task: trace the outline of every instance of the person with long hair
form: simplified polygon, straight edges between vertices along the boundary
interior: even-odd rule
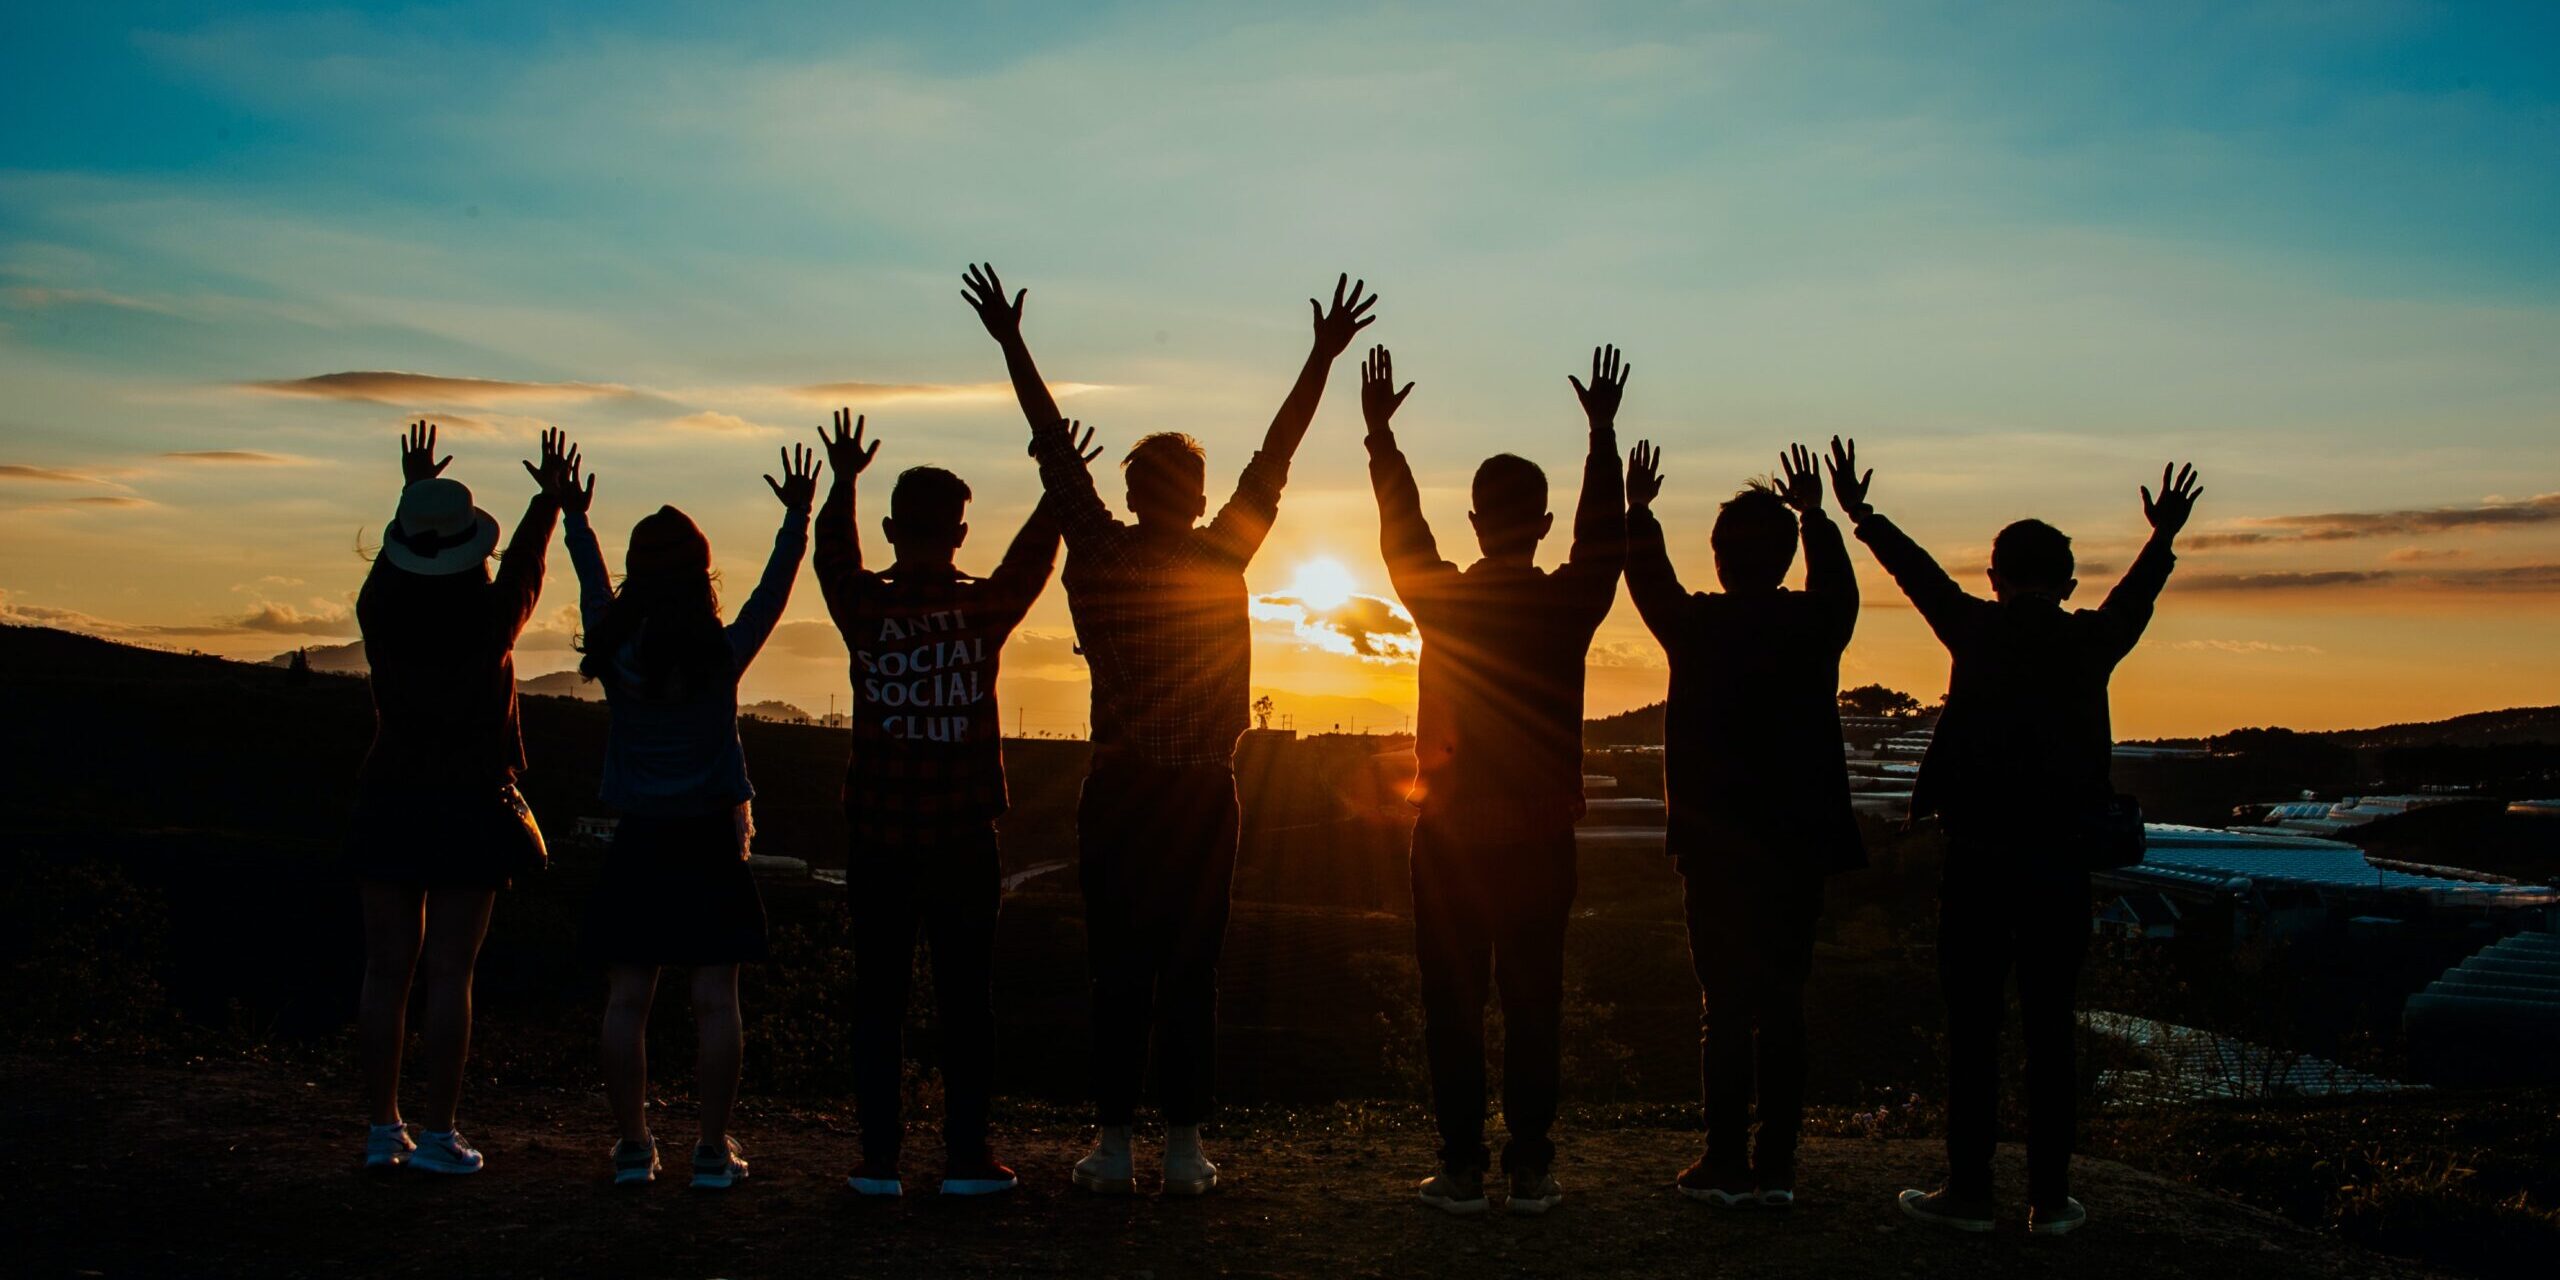
[[[441,476],[452,458],[435,458],[436,428],[423,420],[406,431],[401,448],[404,491],[356,603],[377,727],[362,768],[347,865],[359,887],[367,946],[357,1036],[370,1123],[364,1167],[468,1174],[480,1171],[484,1159],[457,1130],[455,1118],[470,1034],[472,979],[498,890],[542,861],[540,834],[515,784],[525,766],[511,650],[539,600],[547,545],[578,460],[559,430],[544,432],[540,464],[524,463],[539,487],[493,575],[486,564],[500,531],[464,484]],[[413,1139],[398,1102],[411,987],[424,965],[424,1124]]]
[[[737,729],[737,683],[778,623],[804,555],[819,464],[806,446],[783,453],[784,479],[764,478],[786,510],[761,579],[734,619],[723,625],[708,539],[685,513],[666,505],[636,523],[626,547],[624,580],[616,590],[587,517],[594,482],[566,497],[566,544],[580,583],[584,676],[601,684],[611,711],[601,798],[621,815],[585,926],[586,947],[609,971],[601,1058],[619,1135],[612,1157],[616,1184],[651,1183],[661,1166],[646,1114],[646,1026],[662,966],[690,967],[698,1040],[697,1090],[701,1132],[692,1157],[692,1186],[724,1190],[749,1175],[749,1166],[728,1126],[739,1078],[744,1039],[738,1003],[738,966],[766,956],[766,916],[749,868],[753,794]]]

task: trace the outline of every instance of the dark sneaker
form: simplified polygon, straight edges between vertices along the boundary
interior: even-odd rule
[[[1560,1184],[1547,1170],[1527,1171],[1514,1171],[1510,1176],[1510,1191],[1507,1203],[1508,1210],[1515,1214],[1540,1215],[1555,1207],[1564,1196]]]
[[[1443,1168],[1441,1173],[1422,1181],[1418,1186],[1419,1197],[1423,1203],[1455,1215],[1472,1215],[1486,1212],[1490,1206],[1484,1187],[1484,1171],[1470,1167]]]
[[[1795,1203],[1795,1193],[1792,1187],[1763,1187],[1759,1190],[1758,1203],[1763,1207],[1781,1209],[1792,1208]]]
[[[1758,1202],[1762,1207],[1777,1208],[1792,1208],[1795,1202],[1795,1175],[1792,1160],[1782,1164],[1760,1164],[1755,1168],[1753,1180],[1758,1188]]]
[[[742,1149],[734,1136],[725,1136],[720,1147],[696,1143],[693,1154],[691,1187],[698,1189],[727,1190],[750,1175],[748,1163],[743,1157]]]
[[[1742,1207],[1758,1203],[1758,1197],[1751,1179],[1745,1174],[1733,1170],[1717,1171],[1702,1157],[1678,1175],[1675,1185],[1684,1196],[1721,1208]]]
[[[2053,1236],[2068,1234],[2085,1224],[2087,1217],[2085,1207],[2075,1198],[2066,1196],[2060,1209],[2052,1209],[2030,1206],[2027,1229],[2034,1234]]]
[[[653,1137],[640,1142],[625,1140],[618,1141],[612,1150],[613,1182],[617,1186],[641,1185],[653,1182],[662,1165],[657,1141]]]
[[[864,1159],[847,1179],[848,1185],[855,1193],[864,1196],[894,1198],[903,1196],[902,1176],[894,1163]]]
[[[1967,1200],[1943,1189],[1933,1192],[1905,1189],[1898,1198],[1899,1207],[1906,1216],[1942,1228],[1970,1233],[1986,1233],[1994,1228],[1992,1209],[1987,1200]]]
[[[948,1160],[940,1191],[945,1195],[968,1196],[994,1195],[1014,1190],[1019,1184],[1016,1172],[994,1160],[990,1152],[982,1151],[972,1158],[953,1157]]]

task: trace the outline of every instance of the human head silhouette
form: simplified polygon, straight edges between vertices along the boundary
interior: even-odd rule
[[[1798,533],[1797,518],[1776,489],[1756,480],[1721,505],[1710,536],[1720,582],[1728,592],[1764,591],[1780,587],[1794,560]]]
[[[883,533],[896,551],[898,563],[910,565],[948,565],[967,534],[966,511],[973,494],[965,481],[950,470],[930,465],[908,468],[900,474],[892,491],[890,515],[882,520]]]
[[[1207,506],[1204,451],[1196,440],[1181,432],[1163,432],[1148,435],[1137,441],[1122,461],[1129,508],[1142,526],[1188,528],[1204,514]]]
[[[2007,526],[1995,537],[1988,576],[1996,596],[2004,602],[2041,600],[2058,604],[2069,599],[2076,589],[2075,560],[2068,535],[2038,519],[2022,519]]]
[[[1490,457],[1478,467],[1472,482],[1472,510],[1469,517],[1477,535],[1481,551],[1488,557],[1528,557],[1552,526],[1553,516],[1547,509],[1549,490],[1546,476],[1535,463],[1507,452]]]
[[[734,662],[722,631],[708,539],[687,515],[672,506],[663,506],[634,525],[625,554],[625,574],[603,619],[583,636],[580,672],[589,679],[603,679],[613,673],[617,656],[636,639],[635,663],[644,693],[680,696],[736,681]]]

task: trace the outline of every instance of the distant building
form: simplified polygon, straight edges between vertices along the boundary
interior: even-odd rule
[[[614,842],[619,819],[608,817],[581,816],[575,820],[572,833],[572,843],[593,847],[610,847]]]

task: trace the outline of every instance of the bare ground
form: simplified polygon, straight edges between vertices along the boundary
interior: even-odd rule
[[[755,1106],[737,1125],[757,1176],[729,1194],[692,1193],[677,1178],[635,1192],[610,1186],[601,1098],[571,1092],[483,1092],[469,1098],[467,1129],[489,1159],[476,1177],[365,1176],[354,1169],[361,1133],[335,1091],[285,1073],[285,1068],[207,1063],[189,1068],[0,1059],[0,1216],[16,1276],[1198,1276],[2412,1277],[2431,1274],[2304,1230],[2264,1212],[2106,1161],[2081,1160],[2075,1189],[2092,1208],[2092,1225],[2067,1240],[2026,1237],[2016,1220],[1987,1238],[1943,1235],[1900,1218],[1893,1193],[1930,1184],[1940,1151],[1929,1141],[1812,1140],[1803,1155],[1803,1204],[1791,1211],[1715,1211],[1676,1196],[1669,1177],[1693,1155],[1695,1135],[1667,1130],[1566,1125],[1557,1172],[1569,1192],[1561,1208],[1543,1218],[1449,1219],[1410,1197],[1432,1149],[1427,1126],[1347,1107],[1250,1116],[1215,1134],[1226,1185],[1197,1202],[1153,1197],[1101,1201],[1066,1189],[1081,1129],[1054,1124],[1003,1131],[1004,1151],[1025,1179],[1017,1195],[986,1201],[944,1201],[928,1192],[938,1162],[928,1139],[904,1203],[857,1200],[841,1183],[854,1151],[849,1116],[810,1108]],[[2004,1187],[2022,1180],[2014,1149],[2003,1152]],[[663,1118],[662,1137],[686,1128],[677,1114]]]

